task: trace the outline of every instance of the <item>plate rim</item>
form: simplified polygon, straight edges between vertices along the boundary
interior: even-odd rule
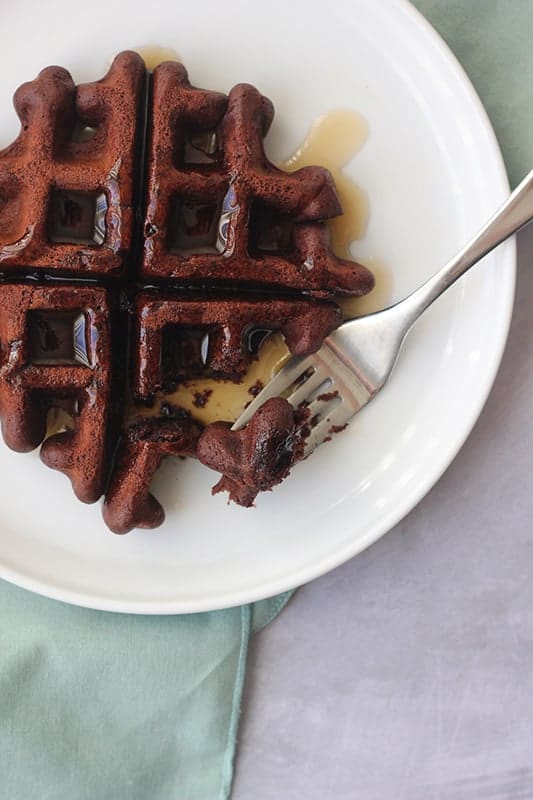
[[[469,437],[488,399],[498,372],[506,345],[513,311],[516,279],[516,242],[512,239],[500,246],[504,252],[507,296],[506,305],[501,308],[502,319],[499,341],[493,352],[493,363],[487,374],[486,384],[464,422],[463,432],[436,470],[422,480],[405,503],[398,505],[374,524],[354,542],[310,566],[302,567],[298,573],[291,572],[291,578],[276,578],[268,583],[263,583],[257,591],[244,590],[228,591],[200,602],[197,598],[188,601],[183,599],[167,601],[148,600],[134,601],[101,596],[52,584],[0,563],[0,578],[39,595],[76,606],[102,611],[151,615],[187,614],[220,610],[266,599],[297,588],[327,573],[359,554],[387,533],[406,516],[428,493],[451,465]],[[503,196],[509,192],[509,182],[500,146],[486,110],[469,77],[453,52],[437,31],[416,7],[407,0],[391,0],[399,11],[408,16],[446,60],[450,68],[462,84],[477,114],[478,120],[490,142],[494,158],[494,181],[500,183]]]

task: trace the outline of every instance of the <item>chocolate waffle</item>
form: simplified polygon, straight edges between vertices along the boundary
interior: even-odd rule
[[[164,458],[170,456],[177,457],[194,456],[201,429],[193,420],[185,418],[169,419],[152,418],[132,424],[123,435],[116,459],[111,481],[106,495],[103,512],[105,522],[114,533],[123,534],[135,528],[155,528],[162,524],[165,518],[164,510],[157,500],[150,492],[150,486],[155,473]]]
[[[109,275],[120,273],[132,243],[134,216],[134,203],[139,167],[137,155],[140,138],[145,72],[143,60],[134,52],[125,52],[116,57],[107,75],[100,81],[76,86],[68,72],[60,67],[47,67],[34,81],[21,85],[14,97],[14,105],[21,122],[20,134],[14,142],[0,153],[0,271],[23,278],[28,272],[52,274]]]
[[[374,280],[363,266],[338,259],[330,252],[326,220],[341,212],[330,173],[314,166],[286,175],[264,156],[263,141],[273,118],[273,105],[250,85],[237,85],[228,96],[191,87],[183,66],[170,62],[160,65],[150,77],[137,53],[120,53],[102,81],[77,86],[64,69],[50,66],[16,92],[14,103],[22,125],[18,140],[0,153],[0,420],[7,445],[22,452],[41,446],[41,460],[68,475],[78,498],[92,503],[105,493],[104,518],[111,529],[121,534],[135,527],[157,527],[165,513],[150,491],[151,480],[163,457],[195,456],[202,426],[181,409],[165,405],[166,414],[148,416],[153,400],[184,382],[206,377],[240,382],[266,336],[280,331],[293,355],[313,352],[343,318],[335,298],[367,293]],[[294,422],[283,401],[262,412],[239,437],[229,435],[227,423],[204,431],[202,461],[216,467],[210,455],[219,436],[226,475],[219,488],[228,488],[240,503],[283,478],[297,454],[279,462],[279,437],[293,438]],[[61,408],[70,421],[66,429],[49,430],[52,410]],[[230,455],[238,438],[239,459]]]
[[[214,298],[210,296],[145,292],[138,296],[133,340],[134,348],[132,386],[135,397],[148,402],[159,391],[171,392],[180,381],[201,377],[212,377],[237,381],[243,377],[252,358],[256,357],[261,341],[274,332],[281,332],[292,355],[307,355],[317,350],[326,336],[343,321],[340,309],[333,303],[304,298],[294,299],[260,298]]]
[[[2,309],[0,316],[0,415],[4,440],[9,447],[20,452],[30,451],[42,443],[41,458],[49,466],[64,472],[71,480],[74,491],[80,500],[91,503],[100,497],[106,485],[109,453],[113,436],[111,391],[112,379],[111,309],[106,290],[88,286],[44,286],[5,284],[0,286]],[[55,434],[46,439],[48,412],[54,408],[62,408],[75,419],[75,429]]]
[[[341,214],[341,209],[330,173],[319,167],[307,167],[289,174],[274,166],[264,154],[263,141],[274,116],[273,104],[252,86],[240,83],[226,96],[192,87],[182,64],[167,62],[155,68],[152,81],[152,121],[148,157],[148,182],[144,233],[143,274],[148,280],[167,279],[205,284],[267,286],[273,289],[298,289],[317,296],[366,294],[373,286],[373,277],[366,268],[354,262],[336,258],[329,248],[328,232],[322,221]]]

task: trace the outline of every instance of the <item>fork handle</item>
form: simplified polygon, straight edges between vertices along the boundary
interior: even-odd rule
[[[533,169],[524,179],[499,209],[480,231],[463,249],[429,280],[400,303],[408,313],[409,321],[408,327],[425,311],[427,307],[443,293],[459,278],[487,254],[501,243],[533,220]]]

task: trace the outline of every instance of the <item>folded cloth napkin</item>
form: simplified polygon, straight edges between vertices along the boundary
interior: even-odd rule
[[[108,613],[82,609],[40,597],[5,583],[0,583],[0,797],[14,800],[218,800],[229,797],[238,720],[250,633],[268,623],[288,601],[289,594],[259,603],[223,611],[185,616],[151,617]]]
[[[12,800],[219,800],[229,797],[240,703],[250,634],[270,621],[288,600],[289,594],[256,605],[199,615],[160,618],[101,613],[67,606],[0,583],[0,797]],[[533,0],[415,0],[415,4],[443,35],[465,66],[486,106],[502,144],[512,182],[517,182],[533,164],[532,121],[533,56],[529,41],[533,20]]]

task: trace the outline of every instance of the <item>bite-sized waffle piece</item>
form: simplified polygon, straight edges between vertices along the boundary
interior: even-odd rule
[[[360,264],[336,258],[331,251],[324,221],[342,212],[330,173],[321,167],[306,167],[288,174],[272,164],[264,154],[263,141],[275,113],[271,102],[250,85],[240,84],[233,88],[228,96],[192,87],[182,64],[166,62],[156,68],[152,78],[151,136],[147,154],[148,166],[143,273],[149,280],[170,278],[200,284],[248,284],[287,289],[300,289],[319,296],[366,294],[373,286],[373,275]]]
[[[124,433],[118,452],[111,482],[105,500],[103,512],[105,522],[114,533],[123,534],[135,528],[154,528],[160,526],[165,518],[165,513],[161,505],[150,492],[150,487],[153,477],[161,462],[166,456],[193,456],[201,429],[195,422],[188,418],[174,419],[150,418],[133,424]]]
[[[253,298],[169,293],[143,292],[137,299],[133,334],[134,350],[132,384],[134,395],[140,400],[150,400],[160,389],[171,390],[179,381],[200,377],[219,377],[237,381],[242,378],[251,359],[256,357],[261,343],[270,333],[280,331],[283,335],[288,348],[295,355],[305,355],[317,350],[325,338],[342,320],[341,310],[335,304],[310,298],[282,299],[269,297]]]
[[[231,431],[231,423],[217,422],[208,426],[202,434],[197,444],[197,457],[204,465],[222,473],[222,477],[212,490],[212,494],[224,491],[229,492],[229,499],[245,507],[251,506],[259,492],[268,491],[287,477],[293,464],[303,453],[304,443],[298,428],[295,411],[288,401],[282,398],[272,398],[258,409],[246,427],[238,431]]]
[[[62,471],[70,478],[75,494],[84,502],[94,502],[102,493],[106,482],[111,433],[112,391],[111,310],[106,290],[87,286],[48,286],[5,284],[0,286],[1,309],[0,318],[0,416],[4,440],[10,448],[22,452],[33,450],[42,443],[41,458],[50,467]],[[58,433],[46,439],[48,412],[55,407],[65,409],[73,418],[74,430]]]
[[[112,275],[122,270],[124,253],[130,250],[132,243],[137,178],[140,168],[137,150],[139,143],[145,79],[144,62],[137,53],[125,52],[116,57],[107,75],[99,81],[76,86],[67,70],[55,66],[44,69],[34,81],[21,85],[14,97],[14,105],[21,122],[21,130],[18,139],[0,153],[0,271],[24,276],[29,272],[101,274]]]

